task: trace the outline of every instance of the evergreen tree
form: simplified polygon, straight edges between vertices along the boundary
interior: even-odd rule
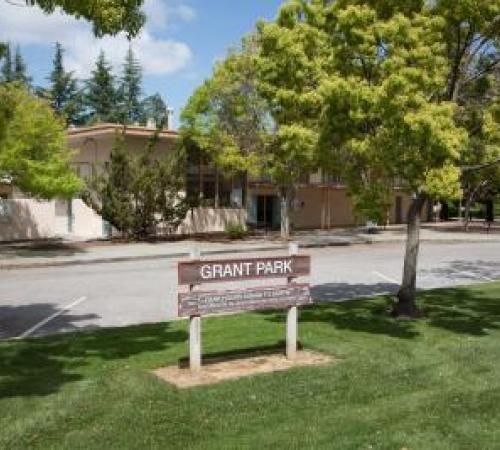
[[[3,58],[6,51],[7,46],[8,45],[3,42],[0,42],[0,59],[2,59]]]
[[[31,78],[27,74],[27,70],[26,65],[21,54],[19,46],[17,46],[14,58],[13,76],[13,80],[20,82],[26,86],[30,86],[31,82]]]
[[[84,193],[83,199],[95,209],[101,216],[118,230],[122,232],[124,236],[128,236],[131,232],[133,227],[133,208],[131,190],[132,192],[132,163],[131,158],[124,148],[124,140],[123,136],[117,136],[110,157],[110,163],[105,169],[103,175],[96,178],[90,185],[90,190]]]
[[[115,121],[118,114],[117,96],[114,77],[111,72],[111,66],[106,60],[104,52],[101,51],[95,65],[90,78],[86,83],[86,91],[85,102],[90,111],[90,117],[92,121],[97,121],[110,122]]]
[[[140,121],[142,116],[140,96],[141,97],[142,68],[135,56],[131,47],[129,47],[125,59],[119,92],[119,97],[121,105],[120,112],[120,120],[124,123],[134,123]]]
[[[142,113],[141,124],[147,124],[148,120],[152,119],[155,123],[157,127],[162,127],[165,125],[168,118],[167,115],[167,106],[160,94],[158,93],[145,98],[142,102]]]
[[[4,62],[1,69],[2,79],[3,82],[9,82],[13,80],[12,55],[11,57],[11,55],[10,44],[6,43],[3,49],[3,54]]]
[[[60,43],[56,43],[56,49],[53,61],[53,69],[49,77],[50,83],[50,87],[48,93],[52,107],[58,114],[66,118],[67,124],[74,124],[78,123],[82,112],[82,107],[81,96],[78,87],[77,81],[74,77],[72,72],[66,72],[64,68],[63,59],[63,49]]]
[[[126,237],[144,239],[154,235],[158,226],[170,233],[175,230],[186,216],[187,203],[180,194],[184,183],[185,159],[182,154],[170,152],[160,157],[154,154],[158,140],[158,133],[155,133],[145,149],[138,149],[138,154],[131,155],[125,148],[124,135],[118,135],[115,141],[109,164],[92,179],[83,195],[83,200]]]

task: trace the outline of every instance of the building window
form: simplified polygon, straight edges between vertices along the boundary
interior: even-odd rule
[[[322,175],[322,181],[324,184],[337,185],[343,185],[344,183],[342,177],[336,174],[323,172]]]
[[[10,201],[8,199],[6,194],[0,194],[0,223],[10,223],[12,218],[12,205]]]

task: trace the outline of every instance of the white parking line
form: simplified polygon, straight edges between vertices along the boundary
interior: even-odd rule
[[[17,337],[16,339],[20,339],[25,338],[29,336],[42,327],[57,317],[64,313],[68,311],[79,304],[87,300],[87,297],[81,297],[76,300],[70,304],[69,304],[62,309],[53,314],[30,328]]]
[[[380,278],[384,279],[384,280],[389,282],[393,284],[399,284],[399,282],[398,281],[383,274],[377,271],[373,271],[371,272]]]

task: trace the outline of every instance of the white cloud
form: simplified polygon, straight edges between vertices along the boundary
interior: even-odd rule
[[[144,10],[148,18],[148,26],[153,29],[162,30],[172,26],[180,20],[186,22],[192,22],[197,16],[196,10],[189,6],[184,4],[171,5],[171,4],[161,0],[146,0],[144,4]]]
[[[185,21],[189,21],[188,22],[193,20],[197,17],[196,10],[186,5],[179,5],[176,9],[176,15]]]
[[[100,50],[104,50],[108,59],[113,65],[115,69],[119,69],[123,61],[129,42],[123,33],[113,37],[107,36],[98,40],[92,33],[91,27],[85,20],[77,20],[59,11],[47,16],[37,8],[13,6],[0,0],[0,41],[9,41],[25,45],[37,45],[42,46],[53,45],[55,41],[59,41],[65,49],[65,65],[68,70],[73,70],[77,76],[84,77],[88,75]],[[145,75],[153,75],[172,74],[186,67],[192,58],[192,52],[188,45],[182,41],[158,37],[156,32],[160,30],[168,30],[170,23],[176,18],[186,21],[195,19],[195,11],[185,5],[170,6],[161,0],[146,0],[144,8],[148,18],[146,26],[139,36],[132,41],[132,46],[143,67]]]

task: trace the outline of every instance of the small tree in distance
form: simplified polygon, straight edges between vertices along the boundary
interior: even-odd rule
[[[118,102],[117,93],[115,87],[115,80],[111,70],[111,66],[106,59],[104,52],[101,51],[89,78],[86,82],[85,99],[85,105],[88,109],[88,121],[93,122],[113,122],[117,120],[118,112]]]

